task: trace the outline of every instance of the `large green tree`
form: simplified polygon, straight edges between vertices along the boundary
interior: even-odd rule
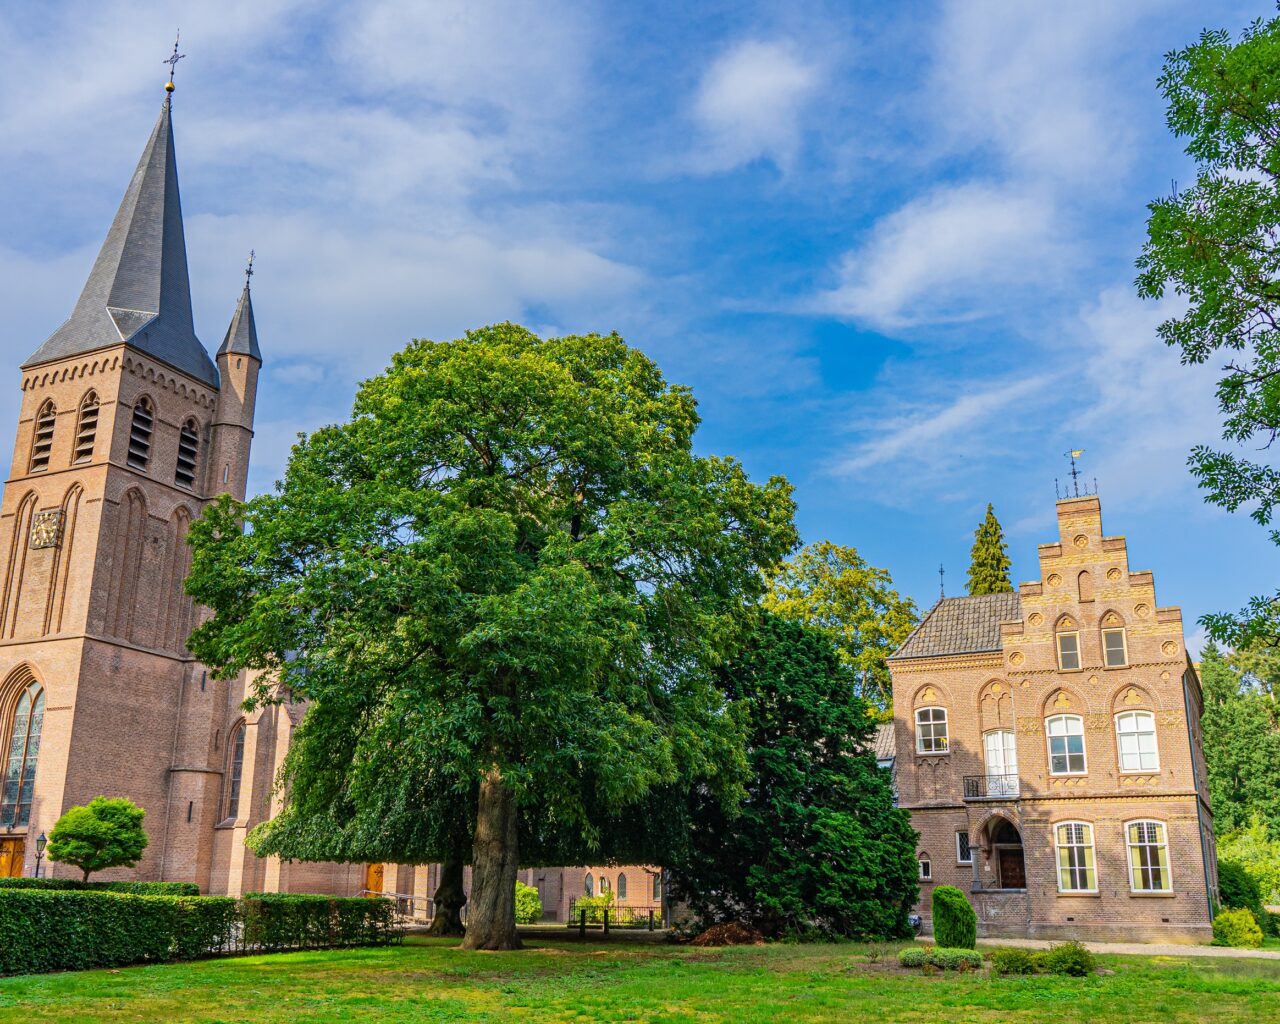
[[[727,697],[746,715],[748,771],[747,798],[737,814],[707,794],[695,790],[690,797],[688,844],[668,865],[673,896],[687,902],[705,924],[744,918],[770,936],[810,934],[876,939],[904,934],[908,912],[918,893],[915,838],[907,812],[894,806],[890,775],[877,766],[872,740],[875,726],[855,688],[853,675],[824,633],[763,611],[751,644],[721,673]]]
[[[854,548],[823,541],[807,545],[771,573],[764,604],[770,611],[821,630],[833,642],[843,663],[853,670],[856,694],[872,704],[874,713],[884,717],[892,705],[892,684],[886,660],[901,644],[918,622],[918,612],[911,599],[901,597],[893,587],[889,571],[869,565]]]
[[[971,553],[971,562],[968,572],[968,591],[970,595],[978,595],[1014,592],[1009,575],[1011,562],[1008,557],[1001,526],[994,513],[993,505],[989,502],[984,519],[975,532],[975,538]]]
[[[275,699],[276,687],[321,706],[371,694],[409,711],[387,726],[411,730],[443,787],[474,796],[467,948],[516,948],[514,890],[522,806],[539,807],[545,827],[594,839],[593,800],[618,808],[641,802],[653,788],[695,778],[730,801],[737,796],[737,724],[710,672],[735,647],[766,572],[796,544],[790,486],[780,478],[753,485],[735,460],[693,454],[696,406],[688,389],[666,383],[655,364],[613,334],[541,340],[519,326],[503,323],[446,343],[415,342],[359,389],[351,422],[320,430],[296,444],[280,488],[243,504],[223,498],[193,525],[189,593],[216,613],[189,640],[194,654],[223,675],[262,669],[256,700]]]
[[[82,870],[82,879],[87,881],[92,873],[114,867],[133,867],[148,846],[148,837],[143,825],[145,810],[126,798],[110,798],[99,796],[93,798],[87,805],[70,807],[58,820],[50,831],[47,849],[49,860],[72,865]]]
[[[1196,163],[1195,182],[1149,204],[1148,237],[1138,261],[1138,292],[1144,297],[1182,296],[1181,312],[1164,321],[1158,330],[1165,343],[1179,350],[1184,364],[1222,360],[1217,390],[1225,449],[1205,443],[1194,447],[1188,461],[1208,500],[1233,511],[1247,506],[1258,524],[1270,526],[1280,498],[1280,470],[1269,457],[1280,426],[1280,75],[1280,20],[1254,21],[1236,42],[1225,30],[1204,31],[1196,44],[1168,55],[1159,83],[1167,103],[1167,123]],[[1255,640],[1280,643],[1280,593],[1256,597],[1241,613],[1206,616],[1209,633],[1237,648],[1251,646]]]
[[[1276,721],[1276,702],[1257,680],[1259,671],[1274,679],[1274,656],[1264,659],[1251,655],[1225,654],[1211,642],[1204,650],[1199,668],[1205,704],[1202,720],[1203,744],[1216,831],[1221,835],[1248,827],[1256,815],[1262,819],[1274,836],[1280,838],[1280,729]]]

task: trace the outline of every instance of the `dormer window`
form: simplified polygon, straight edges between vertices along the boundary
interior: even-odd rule
[[[188,488],[194,487],[198,454],[199,437],[198,428],[194,420],[188,420],[182,427],[180,432],[175,479],[177,485]]]
[[[1061,632],[1057,634],[1058,659],[1060,670],[1077,670],[1081,667],[1079,645],[1079,633],[1074,632]]]
[[[81,403],[72,462],[76,465],[87,463],[92,459],[96,438],[100,406],[98,396],[91,390]]]
[[[29,471],[35,473],[47,470],[49,463],[56,420],[56,407],[50,399],[41,405],[36,417]]]
[[[139,470],[146,470],[149,460],[154,422],[154,411],[150,400],[144,397],[138,400],[133,410],[127,457],[127,466]]]

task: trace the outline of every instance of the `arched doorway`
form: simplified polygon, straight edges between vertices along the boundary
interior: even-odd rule
[[[996,887],[1002,889],[1026,889],[1025,863],[1022,841],[1018,829],[1006,818],[998,817],[989,822],[988,831],[991,859],[995,868]]]

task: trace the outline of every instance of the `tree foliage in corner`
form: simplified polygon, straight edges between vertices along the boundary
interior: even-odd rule
[[[822,631],[835,646],[842,663],[852,670],[855,693],[869,703],[873,712],[884,718],[892,704],[892,680],[885,660],[902,644],[918,622],[918,613],[913,601],[895,592],[889,571],[868,565],[855,548],[824,541],[807,545],[771,573],[764,606],[775,613]]]
[[[993,511],[993,505],[989,503],[984,520],[975,532],[975,539],[971,552],[971,560],[967,581],[969,595],[979,595],[1014,592],[1009,575],[1011,562],[1008,557],[1001,526]]]
[[[693,793],[687,846],[669,865],[668,879],[675,900],[685,900],[704,923],[746,919],[767,936],[818,934],[876,940],[906,934],[907,914],[918,893],[915,834],[905,810],[894,807],[890,774],[878,767],[873,747],[874,725],[863,700],[855,694],[852,675],[823,633],[764,611],[750,646],[722,671],[726,695],[746,713],[748,770],[747,799],[736,816],[708,794]]]
[[[190,638],[192,652],[222,675],[261,669],[255,700],[275,700],[283,692],[330,707],[353,701],[395,709],[396,716],[373,713],[370,726],[411,732],[437,786],[475,800],[467,948],[517,948],[514,900],[521,807],[540,807],[544,829],[598,840],[592,801],[627,808],[661,785],[699,784],[734,801],[742,759],[738,724],[710,672],[737,645],[766,572],[796,544],[790,486],[780,478],[753,485],[735,459],[694,455],[691,442],[699,420],[691,393],[665,381],[656,365],[615,335],[540,339],[516,325],[502,323],[445,343],[413,342],[383,374],[360,386],[351,422],[319,430],[296,444],[279,490],[242,504],[223,498],[192,526],[193,564],[187,591],[216,614]]]
[[[1180,350],[1183,363],[1198,364],[1217,358],[1224,360],[1217,393],[1227,451],[1203,443],[1192,450],[1188,463],[1209,501],[1233,511],[1249,505],[1258,524],[1270,526],[1280,498],[1280,470],[1272,462],[1241,454],[1240,448],[1269,450],[1280,429],[1280,73],[1280,20],[1255,21],[1235,43],[1225,30],[1205,31],[1196,44],[1168,55],[1159,83],[1167,103],[1167,123],[1198,164],[1194,185],[1149,204],[1148,237],[1137,263],[1139,295],[1158,299],[1170,293],[1186,298],[1186,311],[1162,322],[1158,331],[1166,344]],[[1239,614],[1208,615],[1203,620],[1212,636],[1241,649],[1258,641],[1280,644],[1280,595],[1257,596]]]
[[[50,860],[75,866],[81,870],[86,882],[91,873],[115,867],[132,867],[140,859],[148,844],[148,837],[143,827],[145,810],[126,798],[108,798],[100,796],[92,799],[87,806],[72,806],[58,820],[49,833],[47,851]]]

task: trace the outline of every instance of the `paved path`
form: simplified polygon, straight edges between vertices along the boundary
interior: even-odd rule
[[[1178,944],[1161,944],[1086,942],[1085,946],[1092,952],[1103,954],[1185,957],[1257,958],[1280,960],[1280,949],[1250,949],[1204,945]],[[980,946],[1010,946],[1035,949],[1047,949],[1053,943],[1043,940],[1009,938],[999,939],[979,939]]]

